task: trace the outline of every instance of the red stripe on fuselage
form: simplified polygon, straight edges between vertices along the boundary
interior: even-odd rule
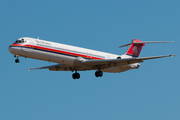
[[[53,49],[51,48],[47,48],[39,46],[24,44],[12,44],[11,46],[27,47],[31,48],[30,47],[42,50],[53,52],[65,54],[79,57],[87,58],[92,59],[101,60],[104,58],[101,58],[90,56],[85,55],[76,53],[69,52],[60,50]]]

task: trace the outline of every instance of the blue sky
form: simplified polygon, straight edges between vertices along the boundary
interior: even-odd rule
[[[0,120],[35,120],[40,119],[47,120],[51,119],[56,120],[62,119],[67,120],[120,120],[118,119],[130,120],[134,119],[141,120],[163,120],[167,120],[171,119],[176,120],[180,120],[180,97],[179,93],[180,89],[179,60],[179,48],[180,19],[179,12],[180,1],[176,0],[135,0],[122,1],[118,0],[68,0],[64,1],[60,0],[33,0],[29,1],[21,0],[0,0],[0,13],[1,52],[1,56],[0,103]],[[128,48],[117,48],[121,45],[129,43],[134,38],[146,41],[175,41],[174,43],[160,44],[149,44],[145,45],[140,55],[141,57],[150,56],[174,54],[177,56],[173,58],[166,58],[144,61],[138,70],[132,70],[121,73],[104,73],[103,78],[96,78],[93,71],[80,72],[81,76],[80,80],[73,80],[71,76],[73,72],[53,72],[46,70],[27,71],[28,68],[46,66],[50,63],[42,61],[26,58],[20,58],[20,64],[15,64],[13,55],[8,50],[8,46],[21,37],[32,37],[67,44],[93,49],[116,54],[123,54]]]

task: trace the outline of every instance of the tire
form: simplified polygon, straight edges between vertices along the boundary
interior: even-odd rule
[[[20,62],[19,59],[16,59],[15,62],[18,63]]]
[[[96,77],[99,77],[99,71],[96,71],[95,74]]]
[[[103,72],[101,71],[99,71],[99,77],[102,77],[103,76]]]
[[[76,79],[79,79],[80,78],[80,74],[78,73],[76,73]]]
[[[73,80],[74,79],[76,79],[76,74],[74,72],[72,75]]]

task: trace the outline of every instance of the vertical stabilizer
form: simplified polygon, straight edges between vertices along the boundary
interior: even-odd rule
[[[131,44],[129,48],[125,54],[126,55],[134,57],[138,57],[142,49],[145,44],[146,43],[142,43],[142,41],[135,39],[133,39]]]

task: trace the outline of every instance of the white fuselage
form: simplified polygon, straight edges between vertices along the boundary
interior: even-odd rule
[[[19,43],[17,42],[16,42],[9,47],[9,50],[12,54],[30,58],[42,60],[52,62],[69,65],[73,65],[75,64],[77,59],[81,61],[84,61],[92,59],[95,60],[111,59],[115,59],[119,57],[123,58],[124,57],[129,57],[123,55],[121,56],[104,52],[97,51],[83,48],[74,46],[68,45],[52,42],[42,40],[33,38],[26,37],[18,39],[24,41]],[[120,72],[122,71],[118,68],[120,67],[113,67],[101,71],[110,72]],[[126,68],[129,69],[133,69],[130,67]]]
[[[112,54],[98,51],[92,50],[74,46],[68,45],[52,42],[37,39],[31,38],[26,38],[23,38],[25,42],[23,43],[15,43],[11,45],[10,52],[14,54],[15,55],[19,55],[23,57],[27,57],[37,59],[53,62],[72,65],[74,61],[77,57],[82,57],[84,60],[89,59],[98,59],[96,60],[105,59],[116,59],[119,55]]]

